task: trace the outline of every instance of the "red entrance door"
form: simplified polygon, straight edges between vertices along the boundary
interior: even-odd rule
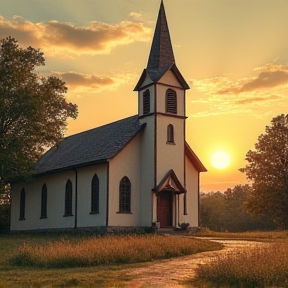
[[[161,191],[157,202],[158,222],[160,222],[160,226],[161,228],[166,227],[171,227],[172,225],[173,209],[172,211],[173,203],[173,196],[172,192],[168,191]]]

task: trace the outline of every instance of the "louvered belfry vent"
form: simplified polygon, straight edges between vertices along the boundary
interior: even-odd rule
[[[170,113],[177,114],[177,96],[175,91],[171,89],[168,89],[166,93],[166,113]]]
[[[144,90],[143,97],[143,114],[145,115],[150,113],[150,92],[148,88],[145,92]]]

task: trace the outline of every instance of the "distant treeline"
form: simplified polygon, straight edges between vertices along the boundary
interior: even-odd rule
[[[247,212],[245,205],[245,203],[251,192],[251,189],[249,185],[238,185],[233,188],[228,189],[224,192],[217,192],[201,193],[200,203],[201,215],[201,227],[205,227],[215,231],[220,231],[239,232],[257,230],[270,230],[278,228],[269,216],[260,217],[256,218]]]

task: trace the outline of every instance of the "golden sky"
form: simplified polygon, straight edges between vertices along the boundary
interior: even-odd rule
[[[177,66],[191,88],[187,93],[186,111],[188,115],[186,136],[187,141],[209,171],[201,174],[201,191],[221,191],[239,184],[246,183],[245,175],[238,171],[245,163],[245,156],[249,149],[253,149],[258,137],[275,116],[288,113],[288,0],[164,0],[165,8]],[[160,3],[159,0],[0,0],[0,38],[11,36],[17,39],[20,45],[43,49],[47,65],[38,71],[44,75],[53,74],[63,78],[67,83],[69,90],[67,96],[68,100],[79,105],[79,115],[77,120],[69,120],[67,134],[69,135],[123,118],[137,114],[137,94],[133,90],[147,62]],[[227,169],[218,170],[211,165],[211,158],[213,153],[220,150],[226,151],[231,156],[231,162]]]

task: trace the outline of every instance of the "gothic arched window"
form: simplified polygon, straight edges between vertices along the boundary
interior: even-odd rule
[[[47,186],[45,183],[42,187],[41,196],[41,214],[40,219],[47,218]]]
[[[72,216],[72,183],[70,179],[69,179],[66,184],[65,193],[65,211],[64,216]]]
[[[146,115],[144,114],[149,114],[150,112],[150,93],[149,89],[148,89],[144,91],[143,96],[143,114]]]
[[[172,124],[169,124],[167,127],[167,143],[174,143],[174,128]]]
[[[177,96],[175,91],[171,89],[168,89],[166,93],[166,113],[170,113],[177,114]]]
[[[99,213],[99,179],[97,175],[95,174],[93,177],[91,185],[91,214],[98,213]]]
[[[126,176],[122,178],[120,182],[119,193],[119,212],[122,213],[130,213],[131,211],[131,183],[129,179]]]
[[[25,195],[26,193],[24,188],[22,188],[20,196],[20,213],[19,220],[25,220]]]

